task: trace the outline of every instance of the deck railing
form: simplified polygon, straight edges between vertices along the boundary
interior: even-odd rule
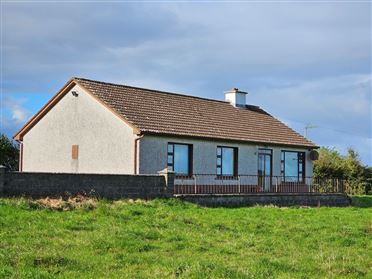
[[[285,176],[269,176],[249,175],[227,176],[220,176],[213,174],[197,174],[190,176],[176,176],[174,186],[174,194],[244,194],[267,193],[346,193],[347,183],[344,179],[338,178],[299,177]]]

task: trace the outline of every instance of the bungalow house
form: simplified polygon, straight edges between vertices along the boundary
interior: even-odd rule
[[[214,100],[210,99],[79,78],[72,78],[14,137],[20,144],[20,170],[30,172],[106,173],[113,174],[153,174],[167,168],[179,175],[190,177],[194,174],[209,174],[224,177],[235,177],[241,175],[251,175],[292,177],[301,182],[305,176],[312,176],[314,150],[317,146],[257,106],[246,104],[246,93],[235,88],[225,92],[225,101]]]

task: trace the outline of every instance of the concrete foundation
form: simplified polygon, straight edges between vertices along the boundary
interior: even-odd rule
[[[310,206],[314,207],[319,206],[336,206],[343,207],[351,205],[351,200],[346,194],[314,194],[308,193],[304,194],[298,193],[261,193],[259,194],[242,194],[204,195],[177,195],[177,197],[183,200],[198,204],[202,206],[213,207],[236,207],[260,205],[292,206]]]

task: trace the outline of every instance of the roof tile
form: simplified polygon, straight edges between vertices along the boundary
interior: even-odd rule
[[[313,148],[317,146],[260,108],[248,105],[244,108],[236,108],[227,102],[160,91],[102,82],[79,78],[73,79],[80,84],[126,119],[143,133],[151,133],[182,136],[186,136],[265,143],[271,144],[300,146]]]

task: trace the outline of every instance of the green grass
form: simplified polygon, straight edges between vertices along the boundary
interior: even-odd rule
[[[352,206],[357,207],[363,207],[365,208],[372,207],[372,196],[369,196],[366,195],[362,196],[353,196],[352,201]]]
[[[290,208],[260,207],[229,209],[223,208],[204,208],[174,200],[156,200],[148,202],[134,203],[126,201],[111,202],[99,201],[96,209],[79,209],[68,211],[55,211],[37,208],[26,199],[0,199],[0,278],[173,278],[177,277],[184,278],[371,278],[371,259],[372,207],[328,208]],[[358,199],[358,204],[371,205],[371,197],[363,197]]]

